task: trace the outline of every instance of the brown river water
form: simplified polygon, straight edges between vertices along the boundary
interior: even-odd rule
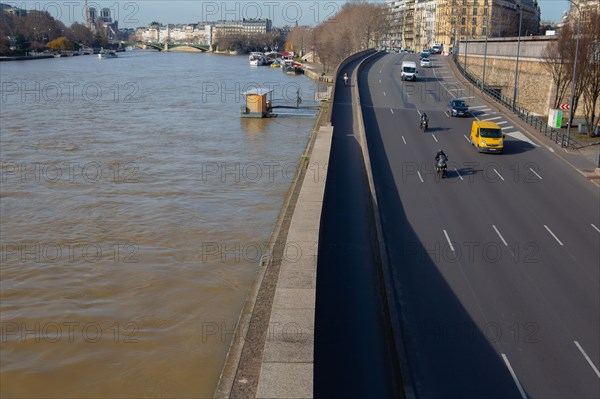
[[[315,120],[315,112],[299,112],[269,120],[240,118],[241,90],[264,85],[274,89],[274,99],[295,99],[298,89],[304,99],[313,99],[317,86],[304,76],[287,76],[278,69],[249,67],[247,57],[135,51],[120,54],[118,59],[101,59],[89,56],[21,62],[5,62],[0,65],[1,94],[0,113],[0,243],[0,321],[1,325],[0,398],[205,398],[213,395],[238,316],[278,213]]]

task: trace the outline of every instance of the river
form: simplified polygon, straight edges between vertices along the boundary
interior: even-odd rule
[[[272,119],[240,119],[241,90],[263,85],[274,89],[274,99],[295,99],[297,89],[304,99],[313,100],[317,85],[303,76],[287,76],[278,69],[249,67],[247,58],[209,54],[137,52],[120,53],[117,59],[100,59],[88,56],[21,62],[4,62],[1,66],[0,156],[1,160],[0,217],[1,221],[0,306],[1,337],[0,396],[15,398],[133,398],[150,397],[205,398],[213,395],[238,316],[278,213],[315,120],[315,112],[303,112]]]

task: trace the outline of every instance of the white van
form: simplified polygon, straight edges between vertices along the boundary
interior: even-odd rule
[[[416,68],[416,63],[412,61],[403,61],[401,67],[401,80],[409,80],[416,81],[416,76],[418,73]]]

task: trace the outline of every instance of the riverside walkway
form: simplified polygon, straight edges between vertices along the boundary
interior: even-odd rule
[[[330,124],[321,127],[313,134],[305,155],[304,171],[292,185],[272,236],[272,257],[261,262],[256,283],[249,295],[237,328],[214,398],[301,398],[322,397],[396,397],[397,370],[389,348],[389,335],[378,266],[378,260],[369,190],[355,116],[358,105],[351,86],[345,87],[341,78],[336,81]],[[335,76],[353,75],[359,62],[367,54],[360,54],[345,60]]]

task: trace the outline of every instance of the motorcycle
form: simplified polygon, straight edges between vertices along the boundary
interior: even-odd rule
[[[448,158],[445,156],[440,156],[436,161],[436,171],[440,177],[440,178],[444,178],[447,168],[447,164]]]
[[[420,124],[420,128],[424,133],[428,128],[428,121],[426,120],[421,120]]]

